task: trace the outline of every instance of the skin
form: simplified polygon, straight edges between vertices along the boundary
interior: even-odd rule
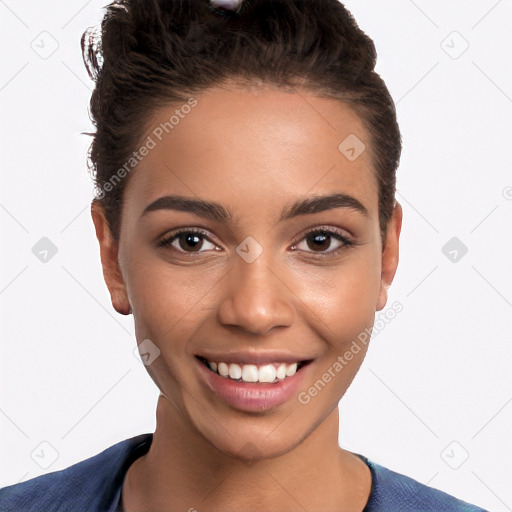
[[[196,95],[197,105],[133,170],[125,190],[119,244],[112,239],[99,203],[93,202],[91,211],[100,245],[103,270],[114,308],[123,315],[133,311],[137,343],[149,338],[162,352],[147,369],[161,392],[156,411],[157,425],[150,451],[130,466],[123,486],[122,499],[125,512],[194,510],[243,512],[297,510],[320,511],[363,510],[371,492],[371,472],[359,457],[339,446],[339,402],[355,376],[367,351],[365,345],[306,406],[293,398],[270,410],[250,414],[233,408],[206,387],[199,376],[194,354],[204,349],[216,352],[278,349],[313,359],[303,391],[312,386],[374,321],[375,313],[385,307],[388,289],[397,270],[402,210],[397,202],[387,228],[387,243],[383,249],[379,225],[377,181],[371,163],[371,141],[359,117],[339,100],[320,98],[308,91],[284,92],[267,86],[253,89],[218,87]],[[233,214],[229,224],[199,217],[189,212],[157,209],[140,218],[145,206],[167,193],[218,202]],[[279,222],[282,209],[300,197],[335,193],[350,194],[366,207],[367,216],[352,208],[336,208]],[[208,237],[200,237],[196,248],[176,238],[172,246],[156,247],[157,242],[180,227],[206,229]],[[307,230],[325,227],[337,229],[358,245],[347,246],[330,236],[318,247]],[[368,149],[351,162],[338,149],[338,145],[350,134],[356,134]],[[263,247],[263,254],[248,264],[235,250],[250,235]],[[170,119],[176,105],[156,111],[150,127]]]

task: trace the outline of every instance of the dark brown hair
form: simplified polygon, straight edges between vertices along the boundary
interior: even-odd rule
[[[383,242],[395,199],[396,173],[401,151],[401,140],[394,103],[383,80],[374,70],[377,55],[373,41],[360,29],[352,16],[338,0],[244,0],[238,12],[214,9],[207,0],[118,0],[107,6],[99,34],[93,29],[85,30],[81,41],[83,58],[90,76],[96,83],[90,102],[90,113],[95,129],[88,160],[96,191],[96,199],[102,203],[113,238],[119,240],[123,191],[128,177],[113,183],[112,178],[128,161],[146,133],[149,122],[157,109],[163,106],[186,102],[193,95],[229,80],[250,86],[267,83],[288,90],[298,88],[311,91],[319,96],[342,100],[360,116],[371,138],[371,154],[379,190],[379,220]]]

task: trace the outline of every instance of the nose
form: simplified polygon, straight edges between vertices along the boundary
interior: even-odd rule
[[[234,326],[254,335],[265,335],[276,327],[287,327],[292,324],[296,316],[296,311],[292,304],[293,293],[277,270],[270,268],[267,260],[262,255],[250,264],[241,258],[237,260],[228,278],[227,285],[227,290],[218,312],[218,317],[221,324],[225,326]]]

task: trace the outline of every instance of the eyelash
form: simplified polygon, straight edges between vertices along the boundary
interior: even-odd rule
[[[314,252],[304,251],[308,254],[313,254],[320,257],[332,257],[337,255],[346,249],[359,245],[342,234],[333,228],[323,227],[316,227],[309,230],[296,242],[291,245],[294,247],[309,236],[313,234],[322,235],[329,235],[343,243],[340,247],[332,251],[326,252]],[[194,228],[182,228],[173,232],[161,240],[157,244],[158,247],[165,247],[169,246],[172,250],[184,255],[190,255],[190,257],[195,257],[192,255],[200,253],[190,253],[179,250],[172,246],[174,240],[178,239],[179,235],[184,233],[200,235],[206,238],[211,243],[215,243],[210,240],[206,231]]]
[[[298,243],[302,241],[312,234],[321,235],[328,235],[343,243],[340,247],[334,250],[327,252],[323,252],[307,251],[306,250],[307,254],[312,254],[316,256],[323,257],[332,257],[337,255],[346,249],[356,246],[358,244],[344,235],[343,235],[337,230],[333,228],[323,227],[315,227],[305,232],[301,238],[297,242],[292,244],[292,247],[295,247]]]

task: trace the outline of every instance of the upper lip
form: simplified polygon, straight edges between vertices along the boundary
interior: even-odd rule
[[[242,364],[252,364],[281,363],[292,364],[297,362],[308,361],[314,359],[313,357],[299,356],[287,352],[267,351],[249,351],[247,352],[217,353],[206,353],[196,354],[196,357],[203,358],[211,362],[223,362],[228,364],[233,363]]]

